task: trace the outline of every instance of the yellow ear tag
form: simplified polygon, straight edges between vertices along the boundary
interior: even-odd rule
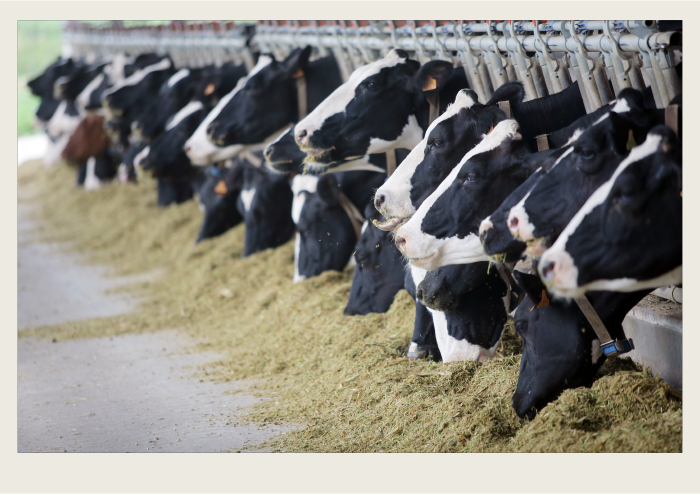
[[[637,146],[637,144],[634,138],[632,129],[631,131],[630,129],[628,136],[627,146],[627,150],[630,151],[635,147]]]
[[[224,181],[220,180],[216,186],[214,190],[216,194],[222,197],[226,195],[228,191],[228,190]]]
[[[298,69],[296,73],[292,76],[293,79],[297,79],[304,76],[304,72],[300,69]]]
[[[422,88],[422,91],[429,91],[433,90],[437,88],[437,83],[436,79],[431,76],[428,76],[428,77]]]
[[[492,124],[488,132],[487,131],[487,135],[491,133],[493,131],[494,127]]]
[[[540,302],[537,307],[540,308],[542,308],[547,306],[551,303],[550,302],[546,294],[546,292],[543,288],[542,293],[542,298]]]
[[[207,85],[204,91],[204,95],[207,96],[213,93],[215,89],[215,87],[214,83],[211,83]]]

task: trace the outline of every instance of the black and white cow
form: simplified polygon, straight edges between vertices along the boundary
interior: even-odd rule
[[[360,238],[356,245],[354,254],[355,266],[349,299],[344,312],[345,316],[360,315],[365,315],[372,312],[383,313],[388,310],[396,295],[404,286],[405,271],[403,257],[398,250],[390,233],[380,230],[373,225],[371,221],[380,219],[380,215],[372,204],[368,204],[364,209],[365,220],[363,224]]]
[[[368,154],[381,153],[399,148],[413,149],[421,140],[428,125],[430,106],[426,97],[439,94],[442,110],[452,101],[459,90],[468,86],[463,71],[454,71],[451,63],[440,61],[432,61],[421,67],[417,61],[409,60],[407,51],[396,49],[391,51],[382,59],[359,68],[354,71],[347,82],[339,87],[314,110],[295,126],[295,138],[301,149],[308,155],[306,161],[310,168],[316,168],[320,171],[334,163],[352,160]]]
[[[391,231],[414,214],[423,201],[433,192],[467,153],[478,144],[494,125],[506,118],[504,113],[496,106],[487,107],[478,103],[476,93],[465,88],[458,93],[453,104],[429,126],[424,137],[401,163],[394,173],[377,191],[375,197],[375,206],[386,218],[385,222],[376,224],[377,227],[386,231]]]
[[[441,184],[421,205],[411,219],[396,231],[399,248],[415,267],[430,270],[450,264],[465,264],[489,260],[484,252],[478,236],[479,225],[497,206],[532,173],[524,166],[525,158],[529,153],[520,139],[519,126],[515,120],[507,119],[497,124],[483,140],[467,153]]]
[[[276,61],[272,55],[264,54],[260,56],[256,65],[247,77],[241,79],[234,90],[223,97],[186,144],[185,149],[194,164],[204,165],[232,157],[241,152],[262,149],[276,138],[299,118],[298,92],[296,85],[296,78],[304,76],[306,87],[307,110],[312,110],[341,83],[339,70],[334,57],[325,57],[312,62],[308,61],[311,48],[296,49],[283,61]]]
[[[199,176],[182,149],[183,144],[206,116],[206,111],[200,102],[195,101],[190,103],[173,116],[168,122],[164,132],[134,158],[134,164],[145,171],[150,171],[154,177],[158,179],[158,204],[163,207],[173,203],[179,203],[192,199],[194,191],[192,180]]]
[[[204,219],[196,241],[198,243],[206,239],[221,235],[244,220],[236,207],[242,184],[242,168],[237,161],[232,167],[222,169],[213,165],[206,168],[206,177],[201,185],[197,189],[197,196],[198,202],[204,214]]]
[[[426,306],[432,315],[436,339],[443,362],[449,362],[465,360],[485,361],[493,357],[506,325],[508,313],[504,302],[509,294],[506,284],[500,277],[495,268],[490,269],[488,262],[479,262],[474,264],[445,266],[432,271],[418,271],[424,276],[422,280],[414,275],[414,281],[419,281],[416,294],[417,302]]]
[[[633,291],[682,283],[682,183],[681,150],[674,133],[667,126],[653,128],[643,143],[633,149],[615,170],[612,176],[595,191],[575,215],[549,250],[543,254],[538,268],[542,278],[558,296],[578,296],[590,290]]]
[[[535,153],[527,157],[525,166],[530,169],[534,168],[535,172],[510,194],[498,208],[481,222],[479,229],[479,237],[485,252],[494,262],[515,262],[522,258],[527,246],[522,240],[513,237],[507,225],[507,218],[511,208],[517,204],[525,195],[532,191],[542,178],[552,167],[566,150],[566,148],[559,148]]]
[[[526,253],[536,259],[551,245],[569,221],[595,189],[611,176],[617,166],[635,143],[644,141],[647,132],[663,118],[663,111],[645,110],[641,107],[641,95],[633,90],[622,91],[614,108],[581,134],[562,156],[561,160],[543,177],[533,189],[509,211],[507,222],[513,236],[529,244]]]
[[[357,242],[362,219],[359,212],[370,204],[375,190],[384,180],[384,174],[371,171],[354,171],[328,174],[321,177],[297,174],[292,179],[292,189],[294,196],[292,216],[296,225],[294,283],[299,282],[328,270],[342,271],[351,259],[353,248]]]
[[[269,248],[277,247],[285,243],[292,237],[295,227],[292,217],[292,209],[293,195],[287,176],[273,172],[262,165],[262,152],[255,152],[252,158],[242,158],[242,184],[237,203],[238,210],[246,223],[244,257]]]
[[[138,179],[137,170],[134,164],[135,159],[139,154],[147,152],[143,150],[149,145],[145,141],[141,141],[131,145],[128,149],[121,153],[122,161],[118,168],[118,177],[121,183],[137,183]]]
[[[415,312],[413,336],[406,355],[411,360],[426,359],[436,361],[442,360],[442,358],[436,337],[434,317],[430,310],[419,301],[417,297],[417,288],[414,278],[420,282],[423,279],[414,275],[411,271],[407,271],[404,280],[404,287],[415,302]]]
[[[602,352],[599,340],[586,318],[576,304],[557,299],[547,291],[538,276],[515,271],[513,274],[518,284],[524,288],[527,295],[516,310],[514,319],[516,331],[522,339],[523,347],[518,381],[512,404],[519,417],[532,419],[539,410],[559,396],[564,390],[584,386],[591,386],[598,370],[606,358]],[[589,300],[613,338],[623,338],[622,322],[628,312],[652,290],[645,290],[630,293],[594,292],[589,295]]]

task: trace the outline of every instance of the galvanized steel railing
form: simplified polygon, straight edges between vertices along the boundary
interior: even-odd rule
[[[191,24],[173,23],[169,26],[92,29],[78,23],[68,23],[64,35],[77,57],[90,58],[122,51],[134,54],[150,51],[170,54],[176,65],[198,66],[231,60],[252,65],[252,52],[271,52],[277,57],[285,57],[294,47],[313,46],[318,57],[333,51],[346,81],[355,68],[383,57],[391,48],[402,48],[422,63],[434,59],[447,60],[464,69],[470,84],[483,102],[489,99],[495,89],[506,82],[517,80],[524,84],[527,100],[561,91],[577,79],[586,108],[590,112],[611,101],[620,89],[631,87],[641,90],[650,85],[658,108],[664,107],[681,91],[674,65],[682,58],[681,32],[660,32],[655,21],[610,21],[282,21],[260,21],[253,28],[220,22]]]

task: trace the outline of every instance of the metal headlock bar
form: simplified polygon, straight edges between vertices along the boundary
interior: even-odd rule
[[[126,27],[119,21],[105,27],[93,27],[86,23],[70,21],[64,27],[64,41],[75,57],[90,60],[122,52],[132,55],[146,52],[169,53],[176,66],[220,65],[229,60],[252,68],[255,52],[269,52],[280,58],[287,56],[292,49],[309,45],[315,48],[313,56],[318,57],[334,53],[345,81],[356,68],[381,58],[394,47],[405,50],[422,63],[436,59],[449,61],[464,70],[471,87],[482,101],[489,99],[495,89],[509,81],[522,81],[527,100],[560,92],[577,79],[586,110],[591,112],[612,101],[617,92],[627,87],[641,90],[650,85],[657,107],[664,108],[681,90],[675,66],[682,57],[682,40],[680,31],[660,31],[656,21],[529,21],[259,21],[254,25],[220,21],[195,23],[176,21],[163,25]]]

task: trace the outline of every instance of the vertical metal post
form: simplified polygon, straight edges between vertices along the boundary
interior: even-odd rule
[[[453,33],[457,41],[458,53],[462,61],[464,71],[469,83],[470,87],[476,92],[479,99],[484,104],[490,97],[486,92],[478,67],[481,61],[478,57],[473,54],[468,39],[464,39],[462,21],[458,21],[453,26]],[[460,41],[465,45],[465,50],[459,49]]]

